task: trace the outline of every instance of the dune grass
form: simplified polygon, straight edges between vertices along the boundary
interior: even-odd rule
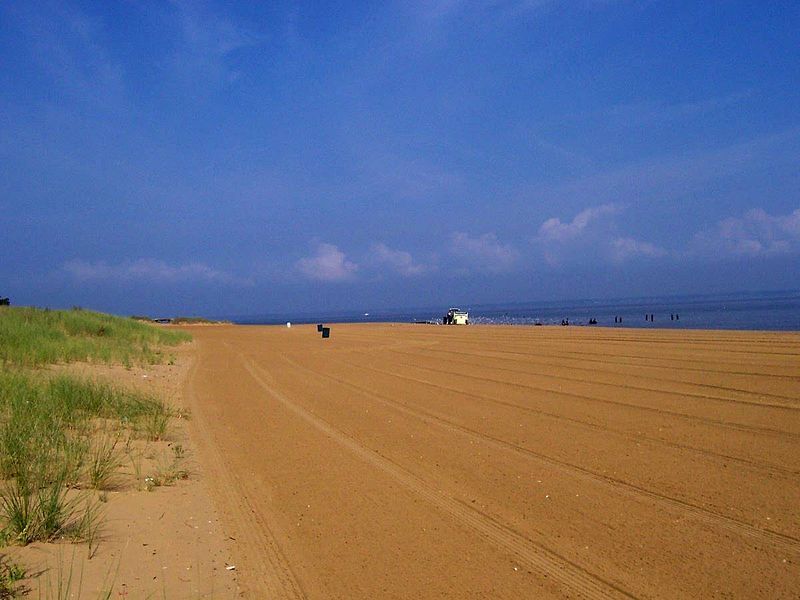
[[[90,555],[99,520],[97,505],[86,491],[109,489],[123,460],[117,449],[121,437],[126,431],[129,439],[157,440],[165,437],[172,412],[161,400],[150,395],[67,374],[56,374],[36,368],[49,364],[79,361],[131,364],[152,364],[165,361],[161,348],[191,339],[189,335],[124,318],[78,309],[59,311],[22,307],[1,307],[0,312],[0,545],[11,543],[25,544],[64,538],[89,543]]]
[[[116,447],[123,431],[148,440],[151,435],[151,422],[156,419],[166,427],[171,411],[156,397],[116,388],[107,384],[63,374],[50,377],[24,372],[0,371],[0,480],[0,519],[6,541],[24,544],[64,537],[90,542],[97,524],[88,516],[92,508],[88,498],[76,491],[84,489],[104,489],[110,486],[115,472],[122,462]]]
[[[161,328],[134,320],[81,309],[65,310],[52,310],[27,307],[1,307],[0,312],[0,364],[31,366],[77,361],[153,364],[163,361],[161,347],[175,345],[191,339],[188,333]]]

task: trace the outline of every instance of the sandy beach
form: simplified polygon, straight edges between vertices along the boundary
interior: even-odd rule
[[[321,340],[314,325],[283,327],[230,326],[189,328],[197,343],[195,362],[185,381],[185,399],[192,412],[190,427],[223,528],[229,537],[242,591],[247,597],[322,598],[791,598],[800,585],[800,334],[543,327],[445,327],[381,324],[332,326],[331,339]]]

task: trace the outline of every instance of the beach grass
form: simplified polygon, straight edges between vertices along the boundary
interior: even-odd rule
[[[4,556],[0,555],[0,600],[17,597],[23,595],[26,591],[19,588],[19,582],[27,576],[24,568],[9,560]]]
[[[163,424],[160,435],[164,436],[171,411],[160,399],[146,394],[118,388],[108,384],[64,374],[45,377],[39,374],[19,371],[0,371],[0,477],[4,482],[0,488],[0,520],[5,538],[9,541],[24,544],[64,537],[85,541],[92,536],[91,518],[87,520],[87,498],[79,490],[109,488],[122,461],[116,447],[123,431],[149,439],[153,420]]]
[[[154,364],[164,361],[162,347],[176,345],[191,339],[188,333],[166,329],[131,319],[76,308],[71,310],[52,310],[29,307],[1,307],[0,312],[0,364],[32,366],[79,361],[130,364]]]
[[[0,544],[65,539],[88,542],[91,551],[99,523],[97,507],[89,492],[111,488],[123,460],[118,448],[122,435],[147,441],[165,439],[173,411],[155,396],[122,388],[96,380],[39,368],[51,364],[78,361],[147,365],[166,361],[163,346],[173,346],[190,339],[189,335],[124,318],[78,309],[58,311],[25,307],[1,307],[0,312]]]

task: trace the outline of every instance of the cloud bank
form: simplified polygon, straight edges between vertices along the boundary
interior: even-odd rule
[[[784,215],[773,215],[760,208],[752,209],[739,216],[731,216],[671,247],[664,247],[640,237],[636,231],[619,232],[614,217],[622,210],[617,204],[605,204],[580,210],[570,221],[552,216],[535,229],[534,244],[520,252],[513,244],[500,240],[494,232],[477,235],[456,231],[449,235],[438,250],[449,261],[441,276],[479,274],[491,276],[517,272],[543,262],[551,268],[594,262],[601,265],[618,266],[637,261],[652,261],[669,258],[676,260],[694,259],[706,262],[722,259],[747,259],[800,255],[800,207]],[[72,260],[63,264],[61,271],[77,282],[178,284],[183,283],[203,283],[238,287],[285,280],[285,270],[246,279],[201,262],[176,264],[153,258],[142,258],[114,264],[103,261]],[[353,259],[335,244],[318,243],[311,254],[294,262],[294,273],[310,281],[328,283],[356,282],[358,274],[378,276],[388,272],[405,278],[424,277],[437,273],[438,267],[435,262],[420,262],[408,251],[391,247],[384,243],[373,243],[366,252]]]

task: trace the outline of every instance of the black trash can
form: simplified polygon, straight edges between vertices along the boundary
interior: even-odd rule
[[[321,331],[322,335],[322,338],[329,338],[330,336],[330,328],[328,327],[322,327]]]
[[[318,332],[322,332],[324,327],[324,325],[320,323],[321,324],[317,324],[317,330]]]

